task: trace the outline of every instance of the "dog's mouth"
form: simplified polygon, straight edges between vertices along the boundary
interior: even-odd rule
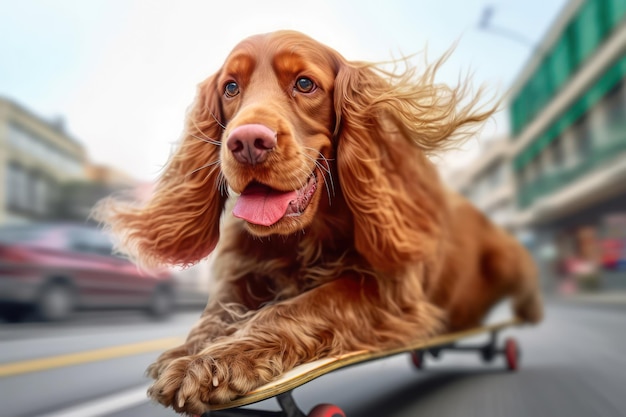
[[[289,191],[285,192],[274,189],[268,186],[257,182],[253,182],[244,189],[237,200],[233,211],[233,215],[246,221],[253,224],[265,226],[271,226],[275,224],[285,217],[298,217],[306,210],[317,188],[317,179],[315,173],[312,173],[303,187],[297,190]]]

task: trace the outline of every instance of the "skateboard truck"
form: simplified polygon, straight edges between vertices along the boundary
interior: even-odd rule
[[[293,390],[291,390],[275,396],[281,409],[280,411],[257,410],[240,408],[236,408],[206,412],[202,417],[268,417],[346,417],[344,412],[337,406],[330,404],[320,404],[316,406],[306,415],[296,404],[292,394]]]
[[[482,345],[460,345],[454,342],[436,346],[432,346],[424,349],[419,349],[411,352],[411,358],[413,363],[416,368],[420,369],[424,369],[424,354],[428,353],[435,358],[438,358],[441,352],[445,350],[479,352],[484,362],[491,362],[498,355],[504,355],[506,360],[507,368],[512,371],[517,370],[520,356],[520,350],[515,339],[511,338],[506,339],[503,347],[498,347],[497,341],[499,329],[490,332],[490,336],[489,341]]]

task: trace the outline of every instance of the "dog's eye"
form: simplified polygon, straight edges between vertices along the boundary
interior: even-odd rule
[[[295,88],[299,91],[303,93],[308,93],[312,92],[315,88],[316,86],[314,82],[310,79],[306,77],[301,77],[296,80]]]
[[[231,81],[226,84],[224,88],[224,94],[228,97],[234,97],[239,94],[240,90],[238,84],[235,82]]]

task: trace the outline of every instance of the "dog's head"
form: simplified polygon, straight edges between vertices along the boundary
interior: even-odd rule
[[[257,236],[297,234],[324,220],[324,215],[337,206],[346,206],[356,248],[374,265],[382,268],[418,256],[420,251],[432,250],[429,237],[437,232],[438,183],[424,157],[428,151],[441,147],[445,139],[464,130],[458,128],[486,119],[492,112],[474,112],[477,97],[457,109],[465,90],[435,84],[433,78],[438,62],[416,77],[412,67],[399,76],[384,72],[367,63],[349,62],[335,51],[300,33],[283,31],[250,37],[235,47],[219,70],[199,85],[196,99],[189,112],[183,138],[159,180],[153,198],[141,205],[129,205],[109,200],[97,209],[98,217],[106,221],[121,238],[125,251],[147,264],[191,264],[203,258],[213,250],[219,238],[220,219],[229,195],[236,199],[231,215],[241,219],[248,233]]]
[[[334,82],[340,63],[338,54],[303,35],[292,32],[280,32],[267,35],[254,36],[240,43],[228,57],[223,66],[203,88],[205,93],[218,96],[216,112],[224,127],[218,139],[221,144],[219,151],[221,173],[229,188],[238,195],[232,214],[244,220],[247,228],[253,235],[291,234],[309,226],[315,217],[321,201],[332,188],[330,170],[334,154],[332,137],[335,127],[335,114],[333,106]]]

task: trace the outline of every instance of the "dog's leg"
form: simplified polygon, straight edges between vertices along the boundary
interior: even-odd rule
[[[174,360],[184,356],[193,355],[202,349],[208,344],[218,338],[233,333],[229,329],[234,321],[234,316],[226,311],[216,302],[211,302],[207,307],[199,320],[193,327],[182,345],[167,350],[160,355],[155,362],[150,365],[146,371],[146,374],[153,379],[157,379],[163,370]]]
[[[226,402],[272,380],[297,365],[320,358],[363,349],[378,349],[401,345],[421,337],[428,337],[441,330],[440,311],[426,302],[416,298],[411,306],[386,306],[376,284],[368,285],[358,278],[340,278],[304,293],[292,299],[263,307],[232,335],[221,338],[196,354],[175,359],[161,374],[149,391],[150,396],[164,405],[173,407],[176,411],[199,414],[208,409],[208,404]]]
[[[518,273],[519,277],[516,290],[513,299],[513,311],[518,317],[530,323],[537,323],[543,319],[543,304],[541,292],[539,287],[538,274],[535,264],[529,254],[524,250],[518,259],[519,265]]]
[[[536,323],[542,319],[543,315],[542,297],[540,292],[537,268],[532,258],[526,249],[510,236],[506,235],[504,239],[499,240],[497,244],[492,245],[484,257],[483,262],[485,266],[485,276],[489,277],[488,282],[496,288],[495,294],[497,294],[496,301],[503,297],[512,297],[514,314],[527,322]]]
[[[164,369],[174,360],[183,357],[196,354],[218,338],[232,334],[238,327],[237,323],[246,320],[253,310],[258,307],[245,298],[241,290],[242,282],[246,279],[241,279],[237,281],[228,281],[220,283],[220,287],[215,290],[215,296],[210,299],[198,322],[192,328],[183,344],[163,352],[154,363],[148,367],[146,374],[153,379],[157,379]]]

